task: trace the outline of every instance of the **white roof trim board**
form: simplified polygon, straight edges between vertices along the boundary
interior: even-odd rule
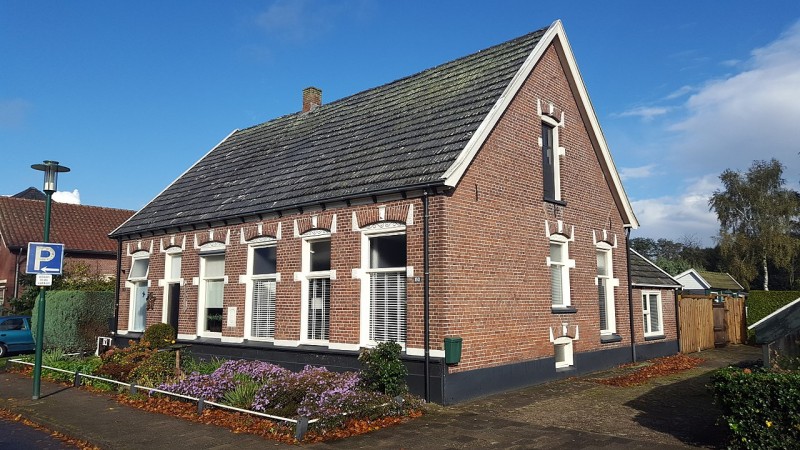
[[[799,298],[791,302],[776,310],[755,323],[747,327],[751,330],[757,327],[764,322],[765,322],[785,310],[800,302],[800,298]]]
[[[481,147],[519,90],[549,46],[554,43],[562,59],[562,64],[566,63],[565,70],[583,118],[586,124],[605,174],[609,177],[612,190],[619,201],[627,227],[636,229],[639,225],[630,202],[623,188],[619,174],[615,166],[578,68],[561,21],[557,20],[552,24],[539,41],[533,51],[528,57],[475,133],[450,167],[442,176],[446,185],[455,187],[458,183]]]

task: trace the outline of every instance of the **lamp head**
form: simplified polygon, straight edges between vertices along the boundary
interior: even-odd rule
[[[35,164],[31,166],[34,170],[44,171],[44,192],[51,194],[57,190],[57,177],[59,172],[69,172],[70,170],[68,167],[59,165],[58,161],[45,160],[42,164]]]

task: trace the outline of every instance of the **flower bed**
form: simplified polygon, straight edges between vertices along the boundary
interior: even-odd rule
[[[98,375],[124,383],[131,383],[240,409],[253,411],[296,421],[311,419],[311,425],[303,441],[319,441],[359,434],[419,416],[424,402],[407,394],[404,385],[398,397],[374,389],[374,385],[356,372],[333,373],[322,367],[307,366],[297,373],[263,361],[241,360],[199,362],[188,356],[177,362],[174,352],[153,349],[144,344],[132,343],[125,349],[113,349],[100,357],[77,358],[47,351],[44,365],[91,375]],[[117,401],[140,408],[227,427],[237,432],[247,432],[286,442],[294,440],[293,426],[235,412],[199,407],[195,404],[154,393],[148,396],[120,394]],[[42,377],[61,382],[72,382],[72,375],[43,369]],[[91,386],[103,390],[114,390],[115,385],[90,379]],[[388,354],[394,351],[396,344],[381,344]]]

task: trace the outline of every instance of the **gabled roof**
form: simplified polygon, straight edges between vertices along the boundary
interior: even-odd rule
[[[674,279],[667,273],[640,254],[634,250],[630,249],[629,257],[631,285],[639,287],[647,287],[680,288],[681,284]]]
[[[800,331],[800,297],[777,310],[748,327],[749,330],[754,330],[756,343],[760,344],[764,344],[772,342],[791,333],[795,333]]]
[[[690,277],[695,280],[705,289],[725,290],[734,291],[742,291],[746,290],[728,273],[703,271],[692,269],[690,269],[675,276],[675,279],[680,282],[685,278]],[[681,283],[686,286],[686,281]]]
[[[10,197],[17,198],[21,198],[33,200],[45,200],[46,196],[43,192],[33,187],[30,187]]]
[[[485,139],[545,50],[553,43],[559,52],[606,177],[626,225],[636,228],[638,224],[620,182],[576,66],[561,24],[558,20],[549,27],[385,85],[316,108],[308,112],[291,114],[253,127],[234,131],[111,235],[115,237],[156,234],[169,230],[208,226],[216,222],[239,221],[291,209],[329,204],[359,198],[417,190],[428,187],[455,187]]]
[[[51,208],[50,242],[64,243],[66,252],[78,252],[116,254],[117,244],[107,236],[110,231],[117,227],[132,215],[134,211],[91,206],[52,202]],[[41,242],[43,238],[45,201],[8,197],[0,197],[0,244],[16,252],[20,249],[26,249],[28,242]]]

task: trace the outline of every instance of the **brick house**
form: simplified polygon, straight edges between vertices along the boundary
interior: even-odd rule
[[[638,225],[594,113],[561,23],[399,80],[325,105],[317,88],[304,90],[302,111],[231,133],[111,235],[122,248],[116,341],[138,338],[146,326],[160,321],[176,325],[179,341],[193,344],[193,352],[269,360],[293,368],[315,363],[338,369],[358,368],[356,357],[361,348],[388,339],[402,343],[411,388],[435,401],[450,403],[491,392],[595,370],[630,361],[637,347],[652,357],[677,352],[674,317],[664,316],[664,338],[647,342],[639,325],[631,332],[630,322],[642,323],[642,303],[631,301],[626,251],[628,230]],[[459,362],[445,365],[445,353],[444,338],[462,338]]]
[[[81,262],[87,265],[89,269],[100,275],[115,276],[117,269],[117,243],[106,235],[132,216],[135,211],[82,205],[52,202],[50,242],[64,243],[65,247],[64,263],[66,267],[73,263]],[[40,242],[43,237],[45,204],[43,200],[44,194],[32,187],[14,196],[0,198],[0,303],[5,304],[8,300],[21,294],[20,278],[25,274],[27,262],[27,247],[29,242]]]

